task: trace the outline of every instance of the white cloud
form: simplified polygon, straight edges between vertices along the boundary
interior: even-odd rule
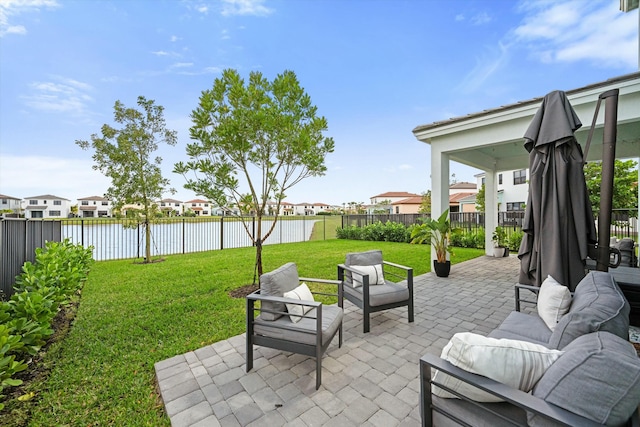
[[[402,164],[397,168],[400,170],[409,170],[413,169],[413,166],[408,164]]]
[[[471,23],[474,25],[481,25],[486,24],[492,21],[492,18],[485,12],[483,12],[476,15],[471,18]]]
[[[188,68],[193,67],[194,64],[192,63],[174,63],[176,64],[172,64],[171,68]]]
[[[560,3],[548,0],[521,1],[516,11],[524,15],[520,25],[509,30],[495,46],[487,46],[483,54],[476,58],[476,65],[465,77],[457,88],[463,92],[468,93],[476,91],[509,62],[515,50],[525,50],[532,59],[545,63],[589,61],[591,66],[636,69],[638,58],[638,36],[637,15],[633,13],[623,13],[619,10],[618,2],[607,0],[592,0],[588,2],[573,0]],[[488,17],[482,18],[480,13],[477,17],[479,23]]]
[[[263,5],[264,0],[223,0],[222,14],[223,16],[240,15],[248,15],[265,16],[271,14],[273,10]]]
[[[588,61],[594,65],[604,67],[633,67],[637,66],[638,38],[637,17],[635,13],[621,13],[617,2],[610,1],[590,2],[574,1],[560,4],[550,3],[546,1],[536,1],[524,3],[521,8],[526,14],[521,25],[514,29],[513,33],[519,42],[527,47],[533,57],[543,62],[567,62]]]
[[[456,89],[466,93],[473,92],[484,85],[486,81],[490,78],[508,62],[510,46],[499,42],[497,48],[488,48],[483,56],[476,58],[476,64],[472,70],[466,76]]]
[[[41,82],[34,82],[30,84],[30,93],[21,97],[27,105],[35,109],[45,111],[70,113],[76,115],[83,115],[87,110],[87,104],[94,99],[87,92],[91,91],[92,87],[88,84],[71,79],[58,76],[52,76],[53,81]]]
[[[55,0],[2,0],[0,3],[0,38],[7,34],[18,34],[22,35],[27,33],[27,29],[22,25],[18,25],[10,23],[10,18],[15,17],[20,14],[32,12],[38,12],[43,8],[53,8],[61,6]]]

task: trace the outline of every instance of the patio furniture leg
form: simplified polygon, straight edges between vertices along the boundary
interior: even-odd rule
[[[249,372],[253,367],[253,344],[252,340],[253,334],[253,327],[254,305],[254,301],[247,298],[246,324],[247,322],[246,343],[246,372]]]

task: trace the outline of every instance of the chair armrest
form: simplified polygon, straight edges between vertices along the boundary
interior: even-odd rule
[[[462,399],[472,404],[481,411],[495,414],[494,410],[485,403],[473,401],[432,380],[431,369],[436,369],[453,377],[498,397],[526,411],[535,413],[543,417],[568,426],[582,426],[587,427],[601,425],[593,421],[549,403],[539,398],[486,377],[468,372],[435,355],[427,354],[420,359],[421,385],[421,412],[424,420],[431,417],[431,410],[435,407],[431,398],[431,386],[435,385],[458,396]],[[440,412],[448,413],[441,408],[435,408]]]
[[[324,279],[311,278],[303,277],[299,277],[299,281],[310,282],[314,283],[333,284],[338,285],[340,284],[340,280]]]
[[[537,305],[537,300],[531,300],[522,298],[520,294],[520,290],[528,290],[536,294],[536,299],[541,287],[529,285],[517,284],[514,286],[515,294],[515,311],[521,311],[521,303],[525,303],[535,305]]]
[[[413,270],[413,268],[399,264],[394,263],[386,261],[383,261],[383,265],[384,264],[395,267],[405,270]]]
[[[311,278],[305,277],[299,277],[299,282],[314,283],[328,285],[336,285],[336,292],[334,293],[325,292],[311,291],[313,295],[320,295],[330,297],[335,297],[339,298],[339,306],[342,307],[340,299],[342,298],[342,294],[341,281],[338,280],[328,279]]]

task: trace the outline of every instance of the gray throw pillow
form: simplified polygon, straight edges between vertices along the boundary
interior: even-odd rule
[[[620,425],[628,419],[640,404],[640,361],[633,346],[628,342],[617,336],[607,332],[594,332],[577,338],[563,349],[564,353],[556,362],[551,365],[533,389],[533,395],[553,404],[601,424],[612,425]],[[528,417],[530,426],[548,426],[548,421],[530,413]]]
[[[624,295],[610,273],[598,271],[592,271],[583,278],[576,288],[569,312],[560,319],[549,340],[549,347],[562,350],[575,339],[583,335],[597,331],[608,331],[624,339],[628,339],[629,317],[630,307]]]
[[[288,263],[275,270],[263,274],[260,278],[260,283],[261,295],[270,296],[283,297],[285,292],[289,292],[299,286],[299,278],[296,263]],[[285,312],[285,303],[262,302],[262,308]],[[261,312],[261,318],[270,321],[278,319],[282,315],[265,312]]]

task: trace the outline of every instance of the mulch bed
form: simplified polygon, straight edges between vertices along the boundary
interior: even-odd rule
[[[258,285],[252,284],[249,285],[246,285],[239,288],[233,290],[228,293],[229,296],[233,298],[244,298],[251,293],[259,289]]]

